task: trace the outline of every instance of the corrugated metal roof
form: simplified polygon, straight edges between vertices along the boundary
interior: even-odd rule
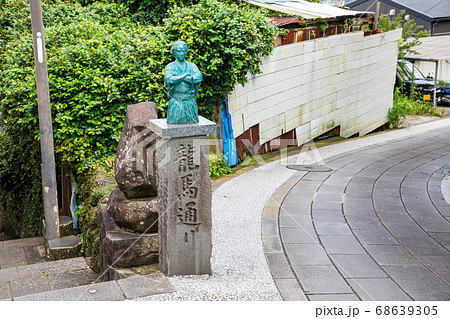
[[[418,51],[419,55],[410,54],[405,56],[406,59],[417,60],[450,60],[450,35],[437,36],[422,38],[420,38],[421,44],[412,48],[413,50]]]
[[[302,17],[306,19],[327,19],[340,17],[353,16],[363,14],[375,14],[372,12],[353,11],[318,3],[313,3],[305,1],[299,0],[294,1],[290,0],[267,1],[261,0],[247,0],[245,2],[258,6],[270,9],[271,10],[283,13]]]
[[[304,24],[304,20],[302,18],[294,17],[288,18],[290,17],[278,17],[271,19],[269,22],[278,27],[289,25],[300,25]]]
[[[395,6],[399,7],[403,7],[407,10],[414,12],[419,16],[422,15],[429,18],[429,19],[446,18],[450,17],[450,0],[382,0],[386,3]],[[347,5],[350,7],[354,7],[360,4],[369,1],[367,0],[358,0]]]

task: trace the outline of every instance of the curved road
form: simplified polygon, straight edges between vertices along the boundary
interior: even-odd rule
[[[314,300],[450,300],[450,207],[443,197],[440,186],[446,169],[450,169],[450,127],[403,139],[371,146],[330,159],[325,165],[333,170],[326,172],[311,172],[295,175],[295,182],[291,179],[284,188],[285,196],[279,209],[277,222],[283,253],[273,254],[266,241],[265,254],[272,274],[283,298],[288,300]],[[279,192],[275,197],[280,198]]]

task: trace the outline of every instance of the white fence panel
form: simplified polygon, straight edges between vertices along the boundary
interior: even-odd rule
[[[264,73],[257,75],[249,75],[249,83],[244,86],[238,85],[229,97],[229,108],[232,120],[234,135],[238,136],[254,125],[259,124],[260,140],[262,144],[296,128],[298,143],[301,144],[337,126],[341,126],[341,136],[347,137],[356,133],[365,134],[387,122],[387,111],[391,107],[398,49],[398,41],[401,35],[401,29],[384,33],[364,37],[362,32],[343,34],[277,47],[272,55],[265,58],[261,68]]]

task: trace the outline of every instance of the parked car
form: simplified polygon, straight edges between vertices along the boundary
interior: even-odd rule
[[[444,87],[446,88],[442,88],[442,93],[441,102],[446,103],[444,104],[450,105],[450,87]]]
[[[404,60],[398,60],[397,66],[396,87],[401,87],[401,83],[404,83],[403,91],[410,92],[412,83],[414,82],[414,89],[424,101],[433,101],[434,91],[434,87],[435,83],[434,79],[430,77],[426,77],[421,73],[419,69],[413,67],[413,65],[411,62]],[[436,93],[436,102],[440,103],[443,94],[441,85],[437,84]],[[412,75],[414,71],[414,78]]]

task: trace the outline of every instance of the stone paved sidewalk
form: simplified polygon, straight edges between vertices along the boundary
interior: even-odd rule
[[[0,300],[29,301],[48,301],[55,300],[74,301],[127,300],[156,294],[173,292],[173,288],[165,276],[158,272],[143,276],[137,276],[110,282],[98,282],[98,275],[89,268],[85,258],[81,257],[55,261],[46,261],[42,237],[5,241],[0,242]]]
[[[4,269],[14,267],[45,262],[45,256],[44,239],[41,237],[37,237],[35,238],[30,238],[15,240],[0,241],[0,269]]]
[[[450,300],[450,207],[443,197],[440,186],[446,169],[450,169],[450,127],[386,143],[374,145],[327,160],[326,166],[333,169],[328,172],[297,172],[274,195],[266,206],[263,221],[263,236],[266,258],[276,283],[284,300]]]
[[[49,262],[47,262],[45,256],[44,239],[41,237],[4,241],[0,242],[0,300],[15,300],[20,297],[28,295],[86,285],[90,284],[96,280],[98,275],[89,268],[84,258],[78,258]]]

